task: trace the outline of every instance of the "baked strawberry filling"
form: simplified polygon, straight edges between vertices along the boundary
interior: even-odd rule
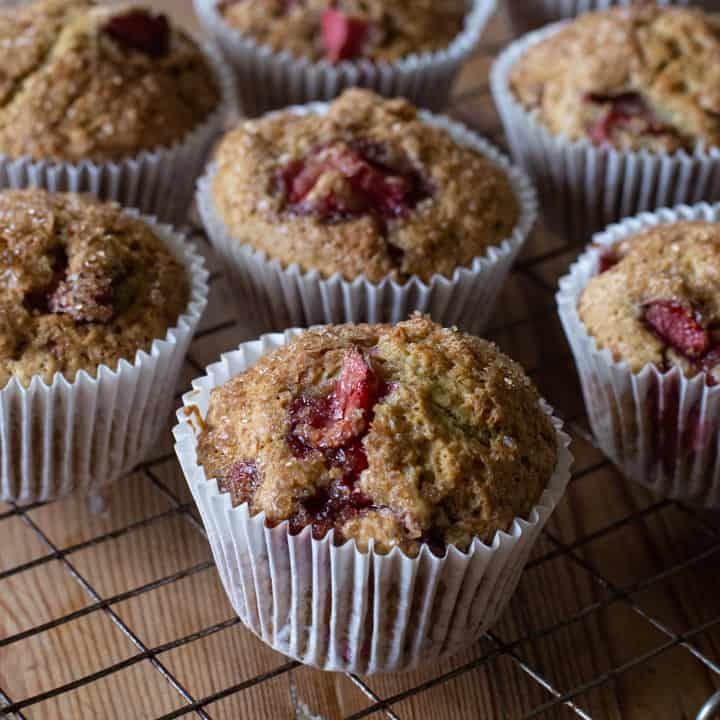
[[[650,302],[644,309],[644,320],[655,335],[673,349],[694,364],[699,372],[707,372],[706,380],[709,385],[717,384],[712,372],[720,363],[720,344],[714,341],[712,329],[704,327],[698,314],[675,300]]]
[[[371,214],[384,221],[402,216],[432,194],[431,185],[412,165],[406,157],[393,153],[381,144],[360,141],[351,143],[339,142],[318,146],[305,157],[291,162],[279,169],[276,174],[276,190],[284,197],[286,210],[297,215],[310,215],[327,222],[340,222],[364,215]]]
[[[222,490],[229,492],[237,504],[250,503],[252,500],[256,491],[260,484],[260,478],[256,464],[252,461],[246,460],[240,460],[231,466],[226,474],[221,480]]]
[[[170,27],[167,17],[163,14],[155,15],[143,9],[133,9],[124,14],[115,15],[104,26],[103,31],[119,44],[125,47],[145,54],[154,58],[159,58],[167,55],[170,49]]]
[[[598,272],[601,274],[611,269],[619,263],[621,259],[619,255],[615,253],[612,249],[608,249],[601,253],[599,259]]]
[[[321,19],[321,33],[326,59],[333,63],[345,60],[350,60],[362,56],[369,32],[369,24],[363,20],[331,7],[325,10]]]
[[[303,458],[314,452],[321,452],[328,466],[342,470],[342,477],[327,488],[321,488],[312,496],[302,501],[302,506],[291,522],[291,529],[295,532],[312,523],[314,537],[321,538],[330,530],[361,511],[373,507],[373,502],[355,486],[360,475],[369,465],[362,441],[372,420],[374,406],[392,389],[376,376],[358,348],[351,348],[346,353],[338,379],[330,393],[322,397],[299,396],[290,408],[290,429],[288,443],[294,455]]]
[[[588,135],[594,143],[599,144],[610,141],[616,130],[629,129],[640,135],[676,134],[674,130],[665,124],[658,118],[639,93],[631,92],[625,92],[616,94],[603,94],[591,93],[585,96],[584,101],[589,103],[610,106],[588,129]]]

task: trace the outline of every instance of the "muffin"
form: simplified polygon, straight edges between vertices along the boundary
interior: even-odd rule
[[[626,475],[661,494],[711,506],[720,505],[718,434],[720,423],[720,277],[720,241],[719,206],[700,205],[641,217],[609,229],[562,280],[558,297],[561,317],[578,365],[591,423],[599,444]]]
[[[585,14],[530,48],[513,68],[510,75],[511,89],[528,112],[555,134],[561,134],[573,141],[584,139],[596,144],[608,143],[620,149],[672,152],[681,148],[692,150],[698,143],[711,148],[720,144],[720,19],[697,9],[673,8],[644,3],[638,5]]]
[[[420,105],[434,109],[443,107],[462,64],[472,51],[488,18],[495,8],[495,0],[420,0],[389,3],[376,0],[269,0],[194,0],[196,12],[207,32],[216,39],[237,72],[245,114],[256,116],[275,109],[316,100],[331,100],[349,87],[362,86],[390,97],[403,95]]]
[[[526,222],[528,213],[514,173],[480,141],[466,131],[422,113],[404,99],[385,100],[368,91],[352,89],[324,109],[312,105],[304,111],[292,110],[244,123],[225,137],[198,198],[211,240],[234,267],[256,267],[251,274],[258,279],[270,266],[285,276],[295,268],[301,278],[313,274],[325,284],[334,278],[348,284],[394,282],[400,285],[416,280],[428,286],[439,281],[449,284],[459,269],[471,269],[476,261],[498,250]],[[308,313],[308,324],[332,319]],[[271,287],[266,295],[279,296]]]
[[[218,478],[220,490],[231,494],[233,505],[248,503],[251,514],[263,512],[271,525],[287,521],[293,534],[312,524],[314,538],[320,539],[334,529],[336,541],[351,538],[364,551],[372,540],[377,551],[386,552],[396,546],[415,555],[424,541],[443,548],[450,543],[466,550],[475,536],[489,543],[498,530],[507,530],[515,517],[527,517],[547,485],[557,463],[556,437],[549,418],[538,406],[538,394],[520,368],[486,341],[435,325],[429,319],[418,317],[396,326],[344,325],[309,331],[213,392],[197,455],[208,476]]]
[[[277,650],[323,669],[368,673],[405,670],[464,649],[493,624],[514,590],[535,539],[562,494],[569,477],[568,441],[522,370],[489,343],[417,316],[397,325],[340,325],[266,336],[222,357],[185,397],[175,430],[176,451],[201,513],[226,590],[242,621]]]
[[[585,14],[515,41],[497,60],[492,71],[492,88],[513,152],[542,188],[550,226],[564,235],[587,243],[592,233],[608,224],[641,211],[720,198],[720,72],[717,60],[720,55],[720,23],[716,17],[697,8],[663,7],[650,2]]]
[[[85,196],[30,190],[0,192],[0,387],[0,406],[8,422],[0,443],[2,500],[47,500],[76,488],[111,481],[141,459],[165,418],[184,353],[205,302],[206,286],[201,260],[169,229],[125,212],[118,206]]]
[[[0,12],[0,62],[4,70],[0,82],[0,150],[5,166],[30,173],[21,163],[33,168],[49,166],[66,175],[79,164],[89,164],[89,178],[76,180],[82,187],[51,187],[48,173],[47,189],[92,190],[93,173],[110,175],[113,166],[115,184],[134,184],[132,198],[111,197],[124,189],[105,187],[104,196],[125,200],[148,198],[146,210],[155,211],[167,199],[150,197],[163,184],[165,164],[174,164],[174,189],[189,195],[186,187],[197,174],[213,133],[218,129],[222,94],[219,77],[211,59],[186,33],[171,26],[166,16],[135,6],[97,6],[90,0],[42,0],[31,5]],[[177,182],[180,169],[188,175]],[[143,165],[151,166],[144,177]],[[122,167],[135,162],[134,169]]]
[[[438,3],[431,0],[402,1],[389,4],[381,0],[293,0],[289,3],[284,0],[223,0],[217,8],[228,25],[276,51],[286,51],[294,56],[331,62],[364,58],[379,62],[392,62],[409,55],[438,51],[448,46],[461,31],[467,8],[466,0],[444,0]]]

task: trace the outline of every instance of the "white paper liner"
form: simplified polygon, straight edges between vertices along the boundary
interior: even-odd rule
[[[232,237],[214,207],[212,189],[216,167],[212,164],[198,184],[197,203],[201,218],[209,238],[225,265],[230,277],[230,284],[244,315],[252,315],[260,328],[279,330],[291,326],[352,322],[400,322],[416,310],[431,315],[436,321],[446,326],[456,325],[476,335],[485,328],[508,273],[535,223],[538,208],[535,190],[524,172],[513,165],[491,145],[459,123],[422,111],[420,116],[427,124],[447,130],[456,142],[474,148],[504,171],[512,186],[520,208],[520,219],[511,236],[497,246],[489,248],[484,256],[475,258],[470,266],[456,269],[451,278],[436,274],[426,283],[415,275],[401,283],[389,277],[376,284],[362,276],[348,282],[338,274],[326,279],[316,271],[305,272],[296,264],[286,267],[280,262]],[[326,112],[327,104],[315,103],[290,109],[298,114]]]
[[[530,34],[513,43],[498,57],[491,70],[491,87],[515,160],[525,168],[538,187],[541,205],[548,225],[570,239],[584,243],[588,242],[593,233],[620,219],[642,212],[675,205],[720,200],[720,148],[698,149],[690,154],[683,151],[672,154],[653,153],[646,151],[621,151],[608,146],[595,146],[586,140],[572,141],[561,135],[554,135],[520,104],[510,89],[508,79],[511,68],[530,47],[557,32],[566,24],[558,23]]]
[[[367,60],[334,64],[324,61],[314,62],[263,46],[228,25],[216,8],[220,0],[193,0],[196,14],[209,36],[215,39],[236,71],[242,108],[245,114],[254,116],[290,105],[320,100],[331,100],[347,88],[357,86],[368,88],[388,97],[403,96],[422,106],[437,110],[445,106],[454,81],[463,63],[477,43],[487,21],[495,10],[496,0],[468,0],[469,11],[463,32],[443,51],[410,56],[392,63],[374,63]]]
[[[604,10],[612,6],[628,5],[637,0],[508,0],[507,5],[515,33],[520,34],[559,20],[575,17],[586,12]],[[675,5],[685,6],[690,5],[703,7],[712,11],[720,11],[720,0],[654,0],[660,6]]]
[[[118,479],[146,457],[173,410],[176,383],[190,342],[207,303],[208,275],[202,258],[184,236],[131,209],[128,214],[146,221],[186,269],[190,280],[191,297],[187,308],[163,339],[155,339],[148,350],[139,350],[131,361],[122,359],[114,369],[102,364],[94,376],[82,370],[71,383],[58,372],[50,385],[36,376],[26,389],[14,378],[0,392],[0,501],[22,503],[52,500],[74,491],[95,491]]]
[[[568,274],[560,280],[557,302],[561,320],[577,364],[590,423],[598,446],[626,476],[663,496],[682,499],[709,507],[720,507],[720,387],[707,387],[704,373],[688,381],[677,368],[663,374],[651,364],[634,374],[625,361],[615,361],[609,349],[600,350],[580,319],[577,307],[580,296],[590,280],[598,271],[601,248],[591,246],[572,266]],[[701,204],[661,210],[653,214],[646,213],[613,226],[593,238],[593,245],[607,247],[650,226],[682,220],[706,220],[720,223],[720,205]]]
[[[126,207],[133,207],[160,220],[179,226],[185,224],[193,198],[195,182],[202,172],[213,143],[222,130],[226,114],[233,111],[236,105],[233,75],[218,53],[211,45],[200,45],[213,68],[222,93],[222,100],[218,108],[198,127],[183,140],[171,147],[142,152],[136,156],[114,162],[94,162],[89,160],[76,163],[48,160],[34,160],[28,157],[13,158],[0,154],[0,189],[37,187],[52,191],[67,191],[93,194],[103,200],[115,201]]]
[[[207,416],[211,390],[252,366],[265,354],[284,345],[302,330],[294,329],[245,343],[206,369],[207,375],[192,382],[194,390],[186,394],[173,432],[176,440],[175,450],[202,517],[218,570],[233,607],[245,625],[274,649],[301,662],[326,670],[370,673],[404,671],[455,653],[473,643],[498,619],[515,589],[535,541],[562,496],[569,480],[572,457],[568,449],[570,438],[562,432],[562,423],[554,418],[559,454],[558,466],[537,505],[526,519],[516,518],[508,532],[497,532],[491,547],[476,539],[466,554],[451,546],[441,559],[424,547],[417,558],[409,558],[397,548],[387,555],[360,552],[353,541],[335,547],[330,534],[322,541],[313,540],[309,526],[296,536],[289,535],[287,522],[272,528],[266,527],[264,513],[251,517],[246,504],[233,509],[229,493],[220,493],[216,479],[207,479],[197,459],[197,413]],[[553,410],[543,402],[542,409],[550,415]]]

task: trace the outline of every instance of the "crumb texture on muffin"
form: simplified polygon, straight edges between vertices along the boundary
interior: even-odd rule
[[[511,70],[510,85],[517,98],[553,133],[562,134],[572,140],[586,138],[597,144],[609,143],[623,149],[671,152],[682,148],[691,149],[701,143],[708,147],[720,145],[720,19],[699,9],[657,6],[651,2],[582,15],[528,50]]]
[[[208,477],[215,477],[236,506],[247,502],[252,513],[264,512],[270,525],[288,521],[292,534],[311,524],[316,539],[335,529],[337,540],[354,538],[362,550],[371,543],[382,553],[397,545],[413,555],[423,542],[441,552],[448,543],[466,549],[474,537],[491,542],[497,530],[507,530],[515,517],[528,515],[552,476],[557,460],[555,433],[549,418],[539,407],[539,394],[521,368],[488,342],[417,316],[399,325],[332,325],[307,331],[282,348],[263,357],[256,366],[214,390],[199,442],[198,457]]]
[[[506,174],[478,152],[455,142],[446,131],[425,124],[414,107],[404,100],[385,100],[368,91],[355,89],[345,92],[324,115],[282,113],[245,123],[225,137],[217,153],[217,169],[212,188],[214,205],[232,237],[288,265],[298,263],[303,270],[316,270],[326,277],[337,273],[350,280],[362,275],[375,282],[392,273],[398,280],[414,274],[428,281],[435,272],[447,276],[508,238],[519,220],[519,205]]]
[[[0,192],[0,386],[4,386],[13,376],[27,386],[35,375],[50,383],[57,371],[71,382],[81,369],[93,376],[101,363],[114,369],[121,358],[132,362],[138,349],[148,350],[155,339],[164,338],[169,327],[173,327],[189,302],[190,291],[187,272],[145,222],[125,215],[119,206],[72,194],[53,194],[38,190]]]
[[[601,348],[609,348],[618,360],[625,360],[634,373],[649,363],[664,371],[677,365],[688,378],[706,371],[708,384],[720,382],[720,225],[703,221],[691,222],[687,221],[657,226],[630,237],[605,252],[600,263],[601,272],[590,280],[579,301],[579,315],[587,330]]]
[[[364,58],[383,61],[394,61],[409,55],[438,51],[447,47],[462,30],[466,6],[464,0],[397,0],[390,2],[382,0],[259,0],[223,0],[218,8],[229,25],[262,44],[298,57],[334,62]]]
[[[205,121],[220,103],[220,92],[212,70],[201,50],[187,34],[170,26],[166,17],[135,6],[96,7],[92,0],[42,0],[29,6],[0,12],[0,152],[12,158],[24,156],[73,162],[84,160],[108,161],[134,156],[143,151],[172,146]]]

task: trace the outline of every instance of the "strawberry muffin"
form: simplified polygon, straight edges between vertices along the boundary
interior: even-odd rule
[[[720,505],[720,461],[718,435],[720,424],[720,246],[719,207],[703,204],[636,217],[606,230],[561,281],[558,302],[560,315],[577,363],[589,418],[598,444],[627,476],[660,494],[714,507]]]
[[[431,52],[447,47],[462,29],[467,7],[465,0],[404,0],[388,3],[382,0],[225,0],[219,3],[219,12],[230,26],[277,51],[286,51],[294,56],[333,62],[366,58],[376,61],[393,61],[409,55]]]
[[[45,502],[75,491],[95,492],[130,471],[154,445],[160,428],[165,427],[179,372],[207,298],[207,276],[198,257],[183,236],[145,216],[87,196],[31,189],[0,191],[0,414],[4,420],[0,437],[0,502]]]
[[[442,555],[449,544],[466,550],[475,537],[490,543],[498,530],[507,530],[516,517],[527,517],[548,484],[557,463],[556,435],[549,417],[540,407],[538,393],[522,370],[488,342],[433,323],[419,316],[396,326],[344,325],[310,330],[213,391],[197,453],[207,477],[216,477],[221,491],[229,493],[235,506],[247,503],[251,514],[263,513],[270,526],[286,522],[292,535],[311,525],[315,540],[333,531],[336,543],[352,538],[363,551],[373,542],[375,550],[385,553],[395,546],[414,556],[425,543]]]
[[[511,69],[509,80],[510,88],[521,105],[552,133],[561,135],[570,140],[586,139],[595,144],[609,144],[620,149],[671,152],[681,149],[691,150],[697,146],[714,147],[720,144],[720,19],[699,9],[659,6],[653,3],[642,3],[583,15],[531,46]]]

